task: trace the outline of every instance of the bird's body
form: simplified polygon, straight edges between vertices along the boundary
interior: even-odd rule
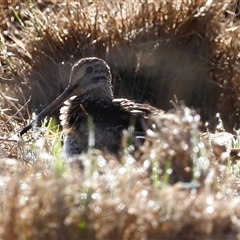
[[[92,98],[87,94],[84,96],[77,96],[69,100],[64,107],[61,108],[61,118],[63,127],[66,131],[64,146],[65,153],[70,156],[84,152],[86,152],[89,147],[89,130],[93,131],[94,140],[93,147],[111,153],[117,154],[120,149],[123,131],[128,130],[129,126],[133,126],[133,135],[134,143],[137,147],[141,142],[142,137],[144,137],[146,129],[146,124],[144,123],[149,115],[160,111],[156,111],[153,107],[149,108],[149,106],[144,104],[138,104],[126,99],[121,99],[105,100]]]
[[[87,151],[91,140],[89,137],[90,130],[94,138],[92,143],[90,143],[93,147],[109,153],[117,154],[121,147],[121,143],[123,131],[127,130],[132,127],[134,145],[138,145],[140,140],[145,136],[146,128],[146,122],[148,117],[153,114],[160,114],[164,111],[155,108],[146,104],[139,104],[127,99],[113,99],[110,69],[104,61],[98,58],[85,58],[77,62],[72,68],[69,81],[69,85],[66,89],[57,99],[38,115],[36,121],[38,121],[50,112],[60,106],[65,100],[69,99],[61,109],[61,123],[65,132],[64,149],[66,156],[72,156]],[[21,131],[21,135],[29,129],[32,125],[32,123]]]

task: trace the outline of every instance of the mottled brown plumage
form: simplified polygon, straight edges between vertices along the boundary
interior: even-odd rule
[[[51,104],[38,115],[35,121],[39,121],[50,112],[61,106],[64,101],[69,99],[61,109],[61,114],[60,119],[66,134],[64,142],[64,151],[68,157],[87,151],[89,144],[89,128],[94,134],[94,140],[92,144],[95,148],[108,152],[116,154],[120,149],[122,136],[124,130],[128,130],[130,126],[133,126],[133,137],[135,145],[139,144],[145,136],[146,126],[146,122],[149,116],[153,114],[162,114],[163,111],[155,108],[146,104],[139,104],[127,99],[113,99],[110,69],[104,61],[94,57],[81,59],[73,66],[71,71],[68,88]],[[19,133],[22,135],[33,126],[32,122]]]

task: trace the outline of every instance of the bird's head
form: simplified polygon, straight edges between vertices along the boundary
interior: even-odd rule
[[[50,113],[61,106],[65,100],[69,99],[73,95],[81,96],[88,93],[92,96],[97,99],[103,99],[111,101],[113,98],[110,69],[106,62],[101,59],[94,57],[90,57],[88,58],[84,58],[75,63],[72,68],[70,74],[69,83],[67,87],[62,94],[41,112],[37,115],[36,119],[27,126],[21,130],[20,135],[24,134],[27,131],[32,127],[34,123],[40,121]]]
[[[101,59],[94,57],[85,58],[80,60],[74,64],[71,71],[69,80],[69,84],[67,88],[72,89],[72,95],[82,95],[86,93],[95,94],[99,98],[103,97],[112,99],[113,97],[110,69],[106,62]]]

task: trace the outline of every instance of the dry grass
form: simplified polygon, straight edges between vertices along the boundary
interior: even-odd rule
[[[154,119],[156,128],[148,132],[148,138],[141,150],[139,160],[135,161],[130,152],[131,146],[125,149],[120,163],[111,156],[102,156],[98,151],[92,150],[80,157],[85,167],[84,171],[70,166],[57,154],[62,151],[60,146],[56,147],[56,140],[60,137],[53,133],[47,137],[39,135],[37,142],[18,146],[20,150],[27,151],[28,155],[22,155],[27,159],[32,151],[31,159],[38,159],[31,165],[16,160],[2,159],[0,188],[1,194],[0,207],[1,211],[0,232],[1,239],[160,239],[207,239],[220,238],[238,239],[239,227],[238,219],[240,214],[238,193],[239,187],[239,164],[231,161],[229,156],[224,158],[225,152],[219,162],[213,154],[209,142],[204,139],[198,131],[199,117],[187,108],[179,107],[175,113],[167,113]],[[55,155],[52,154],[55,146]]]
[[[209,129],[214,131],[217,122],[215,116],[219,111],[225,129],[234,133],[233,127],[239,129],[239,40],[239,12],[237,12],[237,2],[225,1],[182,0],[178,1],[106,1],[51,1],[44,3],[40,1],[6,1],[0,0],[0,86],[1,90],[0,141],[1,172],[0,183],[0,239],[185,239],[240,239],[239,216],[239,173],[238,152],[239,136],[231,137],[216,135],[207,140],[199,130],[205,127],[200,124],[200,116],[188,108],[178,106],[175,110],[153,119],[156,127],[148,131],[148,139],[138,153],[132,154],[130,145],[125,147],[120,163],[112,156],[103,156],[95,149],[80,157],[85,166],[84,172],[62,160],[60,137],[50,126],[35,129],[24,138],[24,142],[14,134],[29,120],[33,111],[39,111],[57,96],[66,86],[71,65],[78,58],[88,56],[97,56],[106,60],[111,67],[114,77],[114,88],[116,96],[131,98],[141,102],[148,102],[167,111],[173,106],[169,102],[176,95],[177,99],[183,100],[187,106],[197,108],[203,122],[209,122]]]

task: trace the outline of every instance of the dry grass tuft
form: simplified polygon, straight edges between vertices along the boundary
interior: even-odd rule
[[[0,239],[134,239],[227,239],[237,239],[237,235],[240,231],[238,221],[240,212],[238,195],[239,187],[239,164],[235,162],[230,165],[223,161],[217,162],[215,157],[212,153],[208,141],[202,140],[198,131],[199,117],[187,108],[179,107],[175,113],[167,113],[153,120],[156,124],[148,133],[148,139],[141,150],[140,161],[136,162],[127,150],[123,155],[120,163],[111,156],[102,156],[97,150],[91,150],[79,157],[85,166],[84,170],[72,168],[57,154],[52,155],[53,137],[39,136],[35,146],[35,156],[36,162],[32,165],[12,160],[2,159],[0,185],[1,198],[0,203]]]
[[[198,130],[205,127],[200,123],[200,115],[203,122],[209,122],[209,130],[215,129],[216,122],[215,115],[219,111],[225,129],[233,133],[233,127],[239,128],[239,34],[239,19],[238,2],[213,0],[147,1],[67,1],[11,1],[1,0],[0,5],[0,112],[0,239],[182,239],[240,239],[239,216],[239,132],[232,136],[228,133],[207,134],[207,138]],[[57,129],[53,129],[53,122],[43,124],[41,128],[37,126],[22,139],[15,134],[31,117],[33,111],[39,111],[57,96],[67,85],[71,65],[75,60],[86,56],[97,56],[106,60],[110,65],[114,78],[114,88],[116,97],[129,97],[141,102],[147,102],[166,110],[173,108],[169,101],[174,98],[184,101],[187,106],[197,109],[198,114],[186,107],[176,106],[174,110],[151,120],[153,124],[147,133],[147,139],[139,152],[132,152],[132,146],[125,145],[120,162],[112,156],[105,156],[93,149],[80,157],[84,170],[71,165],[62,158],[61,136]]]

